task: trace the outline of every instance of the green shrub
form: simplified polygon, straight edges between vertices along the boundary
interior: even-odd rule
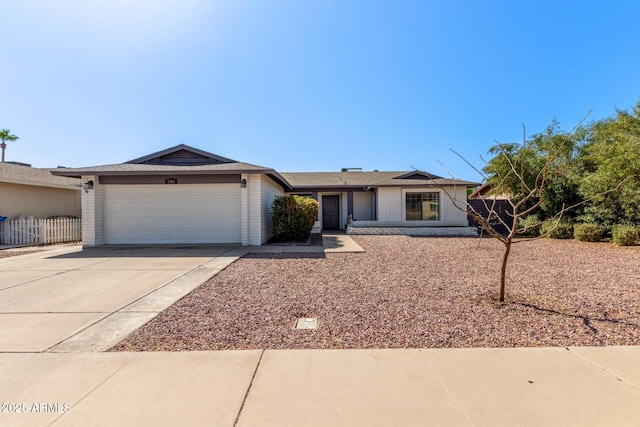
[[[518,234],[529,236],[538,236],[540,233],[540,222],[539,218],[536,214],[532,214],[520,219],[518,223]]]
[[[565,221],[547,221],[542,224],[540,228],[540,234],[546,237],[554,239],[569,239],[573,238],[573,224]]]
[[[604,236],[605,232],[605,228],[600,225],[592,223],[582,223],[580,224],[575,224],[573,230],[573,236],[576,240],[588,242],[597,242],[601,240]]]
[[[277,197],[272,204],[272,217],[275,235],[278,240],[303,240],[307,238],[313,228],[318,212],[318,202],[310,197],[297,196],[287,196]]]
[[[612,241],[616,244],[620,246],[630,246],[634,245],[637,241],[639,236],[638,229],[632,226],[626,225],[615,225],[612,229]]]

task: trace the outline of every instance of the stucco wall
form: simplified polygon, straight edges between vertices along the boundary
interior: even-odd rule
[[[48,187],[6,183],[0,183],[0,215],[13,219],[22,215],[29,216],[36,218],[44,218],[55,215],[69,215],[81,217],[81,193],[79,188],[71,187],[68,189]]]

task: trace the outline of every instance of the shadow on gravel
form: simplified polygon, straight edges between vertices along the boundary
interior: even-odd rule
[[[594,321],[623,325],[640,328],[640,324],[630,323],[617,319],[613,319],[605,316],[604,318],[597,318],[584,315],[565,313],[550,309],[539,307],[530,303],[510,302],[510,304],[530,308],[537,311],[559,316],[569,317],[582,320],[585,327],[586,327],[594,333],[598,333],[598,329],[590,323]]]

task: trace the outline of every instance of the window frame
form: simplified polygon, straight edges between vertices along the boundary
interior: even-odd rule
[[[441,208],[440,197],[440,192],[436,191],[407,191],[405,194],[405,221],[439,221],[441,218],[440,206]],[[415,216],[418,214],[419,218]],[[428,206],[426,210],[424,208]]]

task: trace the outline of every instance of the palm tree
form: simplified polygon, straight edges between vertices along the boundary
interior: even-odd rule
[[[6,145],[5,141],[14,141],[20,138],[18,137],[10,134],[10,129],[2,129],[0,132],[0,140],[1,138],[2,142],[0,145],[0,147],[2,151],[2,158],[1,160],[4,164],[5,160],[5,153]]]

